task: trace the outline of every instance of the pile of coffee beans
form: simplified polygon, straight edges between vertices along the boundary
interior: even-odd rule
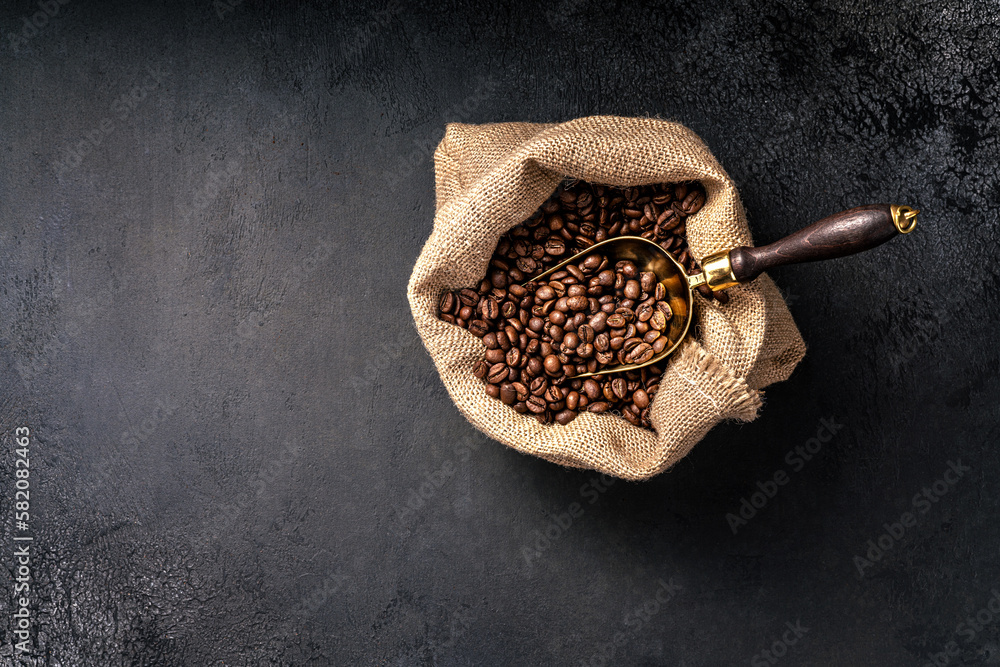
[[[531,278],[600,241],[624,235],[642,236],[659,244],[692,273],[699,269],[685,242],[686,218],[701,209],[706,197],[700,183],[661,184],[623,189],[576,182],[565,184],[526,221],[510,230],[498,243],[487,275],[477,288],[443,293],[438,308],[442,320],[462,326],[482,339],[487,350],[473,371],[486,382],[486,393],[523,413],[531,413],[542,423],[568,424],[582,409],[597,413],[615,411],[636,426],[651,427],[648,407],[656,393],[663,368],[661,363],[630,371],[585,378],[571,376],[621,364],[645,363],[669,344],[664,334],[673,315],[663,290],[652,273],[641,273],[632,262],[619,262],[613,267],[598,251],[536,283]],[[726,294],[703,289],[702,295],[727,302]]]

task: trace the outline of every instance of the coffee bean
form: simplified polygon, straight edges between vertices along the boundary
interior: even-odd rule
[[[469,331],[478,337],[482,337],[489,332],[489,325],[484,321],[476,319],[470,322],[468,327]]]
[[[637,407],[641,409],[645,409],[650,404],[650,400],[645,390],[640,388],[636,390],[633,394],[632,399],[634,403]]]
[[[555,420],[561,425],[566,425],[573,421],[578,414],[573,410],[566,409],[559,412],[555,415]]]
[[[600,414],[606,412],[611,406],[610,402],[602,401],[598,401],[589,404],[587,408],[589,412],[594,413]]]
[[[616,313],[606,318],[606,325],[614,329],[619,329],[625,327],[627,323],[627,321],[623,315],[616,312]]]
[[[589,305],[587,298],[583,296],[572,296],[568,298],[566,303],[569,308],[574,311],[583,311],[587,309]]]
[[[479,294],[474,290],[466,288],[459,291],[459,299],[464,306],[475,307],[479,301]]]
[[[638,306],[636,310],[636,316],[639,322],[647,322],[653,314],[654,310],[653,306],[647,303],[643,303]]]
[[[476,377],[480,379],[485,378],[488,372],[489,368],[489,364],[484,360],[480,360],[475,363],[473,368],[473,372]]]
[[[500,394],[500,390],[498,385],[494,384],[488,384],[485,390],[487,395],[494,399],[499,399]]]
[[[453,292],[447,291],[443,293],[439,302],[439,312],[442,314],[452,314],[458,301]]]
[[[565,398],[566,410],[576,411],[578,409],[580,402],[580,394],[576,391],[571,391],[566,394]]]
[[[497,301],[492,297],[484,297],[480,302],[478,306],[480,314],[483,320],[496,320],[500,315],[500,307]]]
[[[554,237],[551,237],[545,242],[544,247],[546,253],[554,257],[558,257],[562,255],[566,252],[566,245],[563,239]]]
[[[507,359],[504,350],[498,348],[486,350],[484,357],[487,362],[491,364],[502,363]]]
[[[618,377],[611,381],[611,389],[614,395],[617,399],[622,400],[626,397],[627,389],[626,381],[622,377]]]
[[[498,384],[504,381],[509,376],[509,369],[504,363],[500,362],[491,366],[488,372],[487,378],[489,383],[494,384]]]
[[[652,346],[647,343],[641,342],[628,354],[627,362],[631,364],[640,364],[645,363],[653,357],[654,353]]]
[[[703,193],[697,190],[693,190],[685,197],[681,205],[682,208],[686,214],[690,215],[701,209],[705,201],[705,197]]]
[[[511,405],[515,403],[517,399],[517,393],[511,382],[503,382],[500,386],[500,400],[507,405]]]
[[[556,292],[550,285],[544,285],[539,287],[535,293],[536,300],[539,304],[556,298]]]
[[[543,364],[546,372],[551,376],[559,376],[562,372],[562,364],[557,356],[550,354],[544,358]]]
[[[514,368],[519,366],[522,357],[520,349],[516,347],[512,347],[506,354],[506,362],[509,367]]]
[[[586,272],[592,272],[599,268],[604,260],[602,256],[595,254],[591,254],[584,258],[584,260],[579,264],[581,269]]]
[[[653,329],[661,332],[665,330],[667,325],[667,320],[662,311],[656,310],[652,315],[649,321],[649,326]]]
[[[544,413],[547,408],[546,401],[541,396],[531,395],[526,400],[526,406],[529,411],[535,414],[539,414]]]

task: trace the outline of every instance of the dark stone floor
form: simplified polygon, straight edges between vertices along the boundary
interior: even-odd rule
[[[178,3],[17,0],[0,8],[0,400],[3,585],[0,662],[39,665],[851,665],[1000,664],[1000,507],[998,299],[998,11],[982,2],[711,2],[641,6],[626,2],[371,4],[271,3],[224,0]],[[717,427],[676,469],[647,483],[614,483],[517,454],[477,433],[454,408],[414,330],[404,293],[410,269],[431,228],[434,201],[431,153],[447,122],[558,121],[591,114],[651,115],[685,122],[703,137],[740,187],[757,243],[769,242],[821,216],[865,202],[905,202],[923,210],[916,233],[862,256],[775,271],[810,350],[790,380],[770,389],[757,422]],[[15,654],[17,549],[30,544],[30,653]],[[15,525],[17,427],[30,428],[30,523],[26,532]],[[775,492],[735,533],[727,521],[760,487]],[[809,461],[796,455],[829,421],[841,426]],[[563,528],[554,523],[574,502],[584,512]],[[417,510],[406,505],[429,482]],[[777,471],[789,482],[771,489]]]

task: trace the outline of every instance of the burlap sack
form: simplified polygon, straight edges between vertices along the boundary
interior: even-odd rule
[[[408,285],[408,298],[418,331],[457,407],[476,428],[513,448],[565,466],[597,470],[623,479],[644,480],[664,471],[681,459],[714,425],[725,419],[752,421],[762,404],[762,387],[787,378],[805,353],[804,343],[778,290],[767,276],[729,290],[731,301],[724,306],[697,296],[689,340],[672,355],[652,405],[650,419],[656,432],[634,426],[618,415],[583,412],[567,426],[545,425],[487,396],[471,369],[485,349],[481,341],[468,331],[437,319],[436,306],[443,290],[474,286],[482,279],[501,234],[530,216],[566,177],[615,187],[699,179],[707,193],[706,205],[686,222],[690,250],[697,259],[716,251],[753,243],[736,187],[700,138],[680,124],[648,118],[589,117],[559,124],[504,123],[476,126],[451,123],[435,153],[436,209],[433,230],[416,263]]]

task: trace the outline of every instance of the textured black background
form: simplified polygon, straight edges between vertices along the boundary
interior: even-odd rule
[[[686,3],[654,7],[580,0],[545,3],[331,6],[317,4],[94,2],[71,0],[35,34],[22,33],[38,2],[8,2],[0,12],[0,397],[3,590],[1,661],[11,661],[13,430],[31,428],[34,650],[24,664],[718,665],[768,663],[762,655],[796,621],[809,630],[779,660],[788,665],[922,665],[955,642],[948,664],[1000,664],[1000,617],[987,610],[994,588],[1000,590],[997,369],[998,13],[983,2]],[[835,210],[870,202],[905,202],[923,209],[917,231],[867,255],[775,271],[810,350],[790,380],[769,389],[758,421],[716,428],[676,469],[645,484],[617,482],[602,493],[580,491],[595,477],[518,454],[476,433],[452,405],[412,325],[403,291],[433,216],[432,150],[448,121],[557,121],[598,113],[657,116],[685,122],[703,137],[740,187],[757,243],[768,242]],[[855,560],[947,469],[949,459],[971,468],[872,566],[859,571]],[[779,469],[791,479],[735,536],[725,518]],[[824,417],[844,426],[798,473],[785,454],[817,434]],[[576,501],[584,512],[567,529],[550,527]],[[964,619],[985,608],[991,619],[971,636]],[[654,602],[660,580],[681,587],[667,603]],[[425,484],[423,505],[404,511]]]

